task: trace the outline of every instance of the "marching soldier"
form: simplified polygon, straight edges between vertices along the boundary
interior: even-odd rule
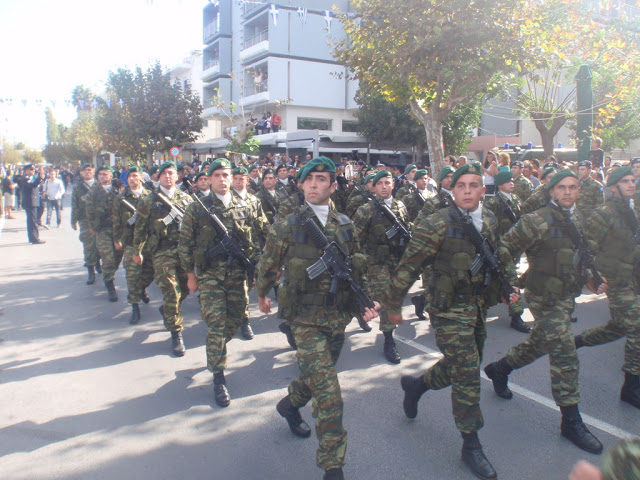
[[[582,217],[574,205],[579,193],[579,179],[571,170],[565,169],[557,172],[548,184],[548,191],[552,199],[547,206],[522,217],[502,238],[501,245],[510,252],[511,258],[518,258],[525,251],[530,261],[529,273],[526,282],[526,297],[528,306],[535,319],[531,333],[527,340],[509,349],[504,357],[486,367],[485,372],[492,381],[496,394],[502,398],[511,399],[512,393],[508,386],[508,375],[515,369],[522,368],[548,353],[549,357],[552,394],[562,413],[561,434],[580,448],[595,454],[601,453],[602,445],[583,423],[578,407],[579,400],[578,359],[571,327],[570,316],[574,306],[574,298],[580,295],[584,283],[588,280],[591,289],[601,293],[607,288],[604,281],[594,286],[597,272],[591,270],[586,276],[583,268],[575,269],[573,260],[574,255],[584,241],[580,232]]]
[[[358,208],[366,203],[373,198],[373,178],[375,177],[375,173],[369,173],[364,179],[361,185],[355,187],[348,199],[346,208],[344,212],[349,218],[353,218]]]
[[[344,329],[353,316],[361,310],[347,283],[341,280],[336,290],[332,289],[332,275],[326,271],[310,280],[306,268],[316,263],[323,252],[307,231],[308,222],[313,222],[315,229],[329,242],[335,241],[349,257],[354,254],[356,244],[353,225],[347,217],[329,208],[329,196],[336,189],[335,166],[329,158],[319,157],[310,161],[304,169],[300,179],[305,196],[306,206],[299,208],[285,219],[273,225],[268,235],[266,247],[258,265],[257,289],[260,311],[270,313],[271,301],[266,296],[275,282],[281,266],[285,266],[285,278],[293,286],[287,307],[291,311],[292,319],[291,323],[297,346],[297,357],[301,375],[289,385],[287,394],[277,405],[277,412],[285,418],[292,433],[300,437],[308,437],[311,433],[309,426],[301,417],[299,410],[313,398],[313,413],[319,445],[316,458],[317,465],[325,471],[324,480],[339,480],[344,478],[342,467],[345,463],[346,432],[342,424],[343,402],[335,366],[345,339]],[[358,282],[364,279],[365,260],[354,258],[353,279]],[[367,308],[362,314],[367,322],[376,316],[375,310]]]
[[[258,164],[252,164],[248,169],[248,173],[250,181],[249,182],[247,188],[251,193],[256,194],[261,183],[260,176],[260,170]]]
[[[187,276],[179,261],[177,250],[180,226],[180,218],[179,213],[184,211],[192,200],[190,196],[178,189],[176,185],[177,177],[176,165],[172,162],[165,162],[158,168],[157,175],[160,183],[157,191],[138,202],[133,242],[134,249],[133,260],[137,265],[142,265],[144,260],[143,251],[150,252],[154,269],[154,278],[163,295],[163,304],[159,309],[164,321],[165,328],[171,332],[172,342],[172,350],[175,356],[182,356],[186,353],[182,337],[183,323],[181,304],[188,295]]]
[[[495,175],[494,180],[497,191],[495,195],[487,198],[484,203],[485,207],[493,212],[498,222],[498,238],[501,238],[515,223],[520,217],[520,202],[518,196],[514,193],[515,185],[513,174],[509,171],[501,171]],[[509,314],[511,318],[510,327],[522,333],[528,333],[532,330],[522,319],[523,308],[522,304],[519,300],[517,303],[509,307]],[[514,259],[516,264],[519,259]]]
[[[88,273],[87,285],[95,283],[95,269],[99,262],[99,256],[96,244],[96,235],[91,233],[87,216],[86,215],[86,202],[88,193],[95,182],[94,174],[95,170],[91,163],[85,163],[80,171],[81,179],[74,186],[72,196],[71,226],[74,230],[78,230],[78,225],[80,229],[79,238],[83,245],[84,263]]]
[[[551,200],[549,192],[548,185],[552,178],[556,174],[557,169],[553,167],[546,167],[543,172],[540,179],[541,184],[535,189],[531,195],[521,206],[521,216],[535,211],[548,205],[549,201]]]
[[[137,324],[140,320],[139,303],[141,299],[145,304],[149,303],[149,297],[146,291],[147,287],[153,282],[154,272],[152,261],[150,255],[145,255],[141,266],[133,262],[134,249],[133,244],[134,225],[137,218],[135,210],[141,199],[151,194],[150,190],[143,187],[142,180],[142,167],[134,166],[127,171],[127,179],[128,185],[114,200],[113,209],[113,238],[115,250],[123,253],[123,262],[126,273],[128,292],[127,300],[132,305],[132,315],[129,324]]]
[[[115,199],[119,192],[112,187],[113,169],[109,166],[103,165],[98,168],[98,182],[94,183],[87,195],[86,210],[90,232],[96,237],[96,246],[102,261],[103,278],[108,294],[108,300],[115,303],[118,299],[114,284],[114,277],[122,259],[122,253],[114,248],[112,209]]]
[[[404,171],[404,175],[406,179],[403,186],[398,189],[394,197],[398,200],[402,200],[404,196],[414,192],[417,190],[416,184],[414,180],[414,176],[418,170],[416,164],[411,164],[406,167]]]
[[[634,290],[632,271],[640,258],[640,247],[638,243],[639,223],[630,202],[637,190],[631,167],[624,166],[615,170],[608,178],[607,185],[612,191],[612,197],[586,220],[585,233],[596,253],[595,266],[606,276],[609,286],[607,292],[611,318],[605,325],[587,330],[575,337],[576,347],[601,345],[625,337],[624,362],[622,369],[626,377],[620,393],[620,399],[640,409],[640,306]]]
[[[513,193],[518,197],[521,202],[525,202],[531,195],[534,189],[533,185],[530,180],[526,178],[523,174],[524,163],[518,160],[513,160],[510,165],[511,171],[513,175],[514,187]]]
[[[455,423],[463,438],[462,459],[474,474],[484,479],[494,479],[498,476],[483,452],[477,433],[484,424],[480,406],[480,366],[486,333],[486,318],[488,298],[493,289],[486,286],[487,261],[472,274],[472,264],[486,238],[495,246],[496,218],[479,204],[486,190],[483,184],[483,172],[480,164],[472,161],[455,170],[451,184],[456,204],[440,210],[415,225],[412,239],[391,278],[387,292],[381,299],[382,309],[388,309],[390,322],[402,323],[401,309],[404,297],[419,275],[428,266],[433,266],[433,274],[423,276],[430,279],[429,294],[429,312],[438,345],[444,357],[419,377],[403,376],[400,382],[404,391],[403,409],[407,418],[416,418],[419,399],[427,391],[452,387],[451,396]],[[499,257],[504,266],[503,279],[510,284],[502,287],[510,292],[506,301],[515,302],[520,297],[511,287],[516,281],[511,255],[501,250]]]
[[[248,271],[257,260],[260,250],[252,207],[239,196],[231,193],[232,174],[231,163],[222,157],[213,162],[208,170],[212,194],[188,205],[184,215],[178,248],[181,265],[188,278],[188,286],[191,293],[200,290],[201,315],[208,328],[206,347],[207,357],[207,368],[213,373],[214,399],[219,406],[226,407],[231,401],[224,374],[227,364],[227,344],[234,336],[247,314],[248,296],[248,276],[254,272]],[[223,247],[224,229],[232,236],[232,241],[251,267],[247,266],[240,257]],[[217,224],[211,213],[224,225],[223,229]]]
[[[280,203],[280,198],[276,191],[276,178],[274,170],[271,168],[265,168],[263,172],[261,185],[258,188],[256,195],[262,204],[263,210],[268,220],[269,224],[273,224],[277,218],[277,214]]]
[[[365,256],[367,261],[369,284],[374,297],[379,297],[388,286],[391,274],[397,265],[406,245],[410,238],[410,232],[406,223],[407,212],[403,203],[391,196],[393,186],[391,173],[385,169],[375,175],[372,181],[375,194],[374,198],[357,210],[353,220],[356,237],[361,251]],[[397,364],[401,361],[393,336],[396,325],[390,322],[386,310],[382,309],[380,313],[380,328],[384,336],[384,345],[383,350],[385,357],[390,363]],[[399,222],[407,228],[406,232],[399,231],[390,239],[386,234],[391,228],[397,228]]]
[[[601,207],[604,203],[603,185],[595,179],[591,177],[592,165],[589,160],[578,162],[577,174],[580,181],[580,192],[576,202],[576,206],[581,213],[584,219],[589,219],[596,208]]]
[[[435,196],[435,192],[432,192],[427,189],[428,173],[426,169],[421,169],[416,172],[414,176],[414,181],[416,185],[416,191],[404,196],[402,200],[407,209],[408,221],[413,222],[420,212],[428,198]]]
[[[206,171],[202,171],[197,174],[194,178],[195,191],[194,194],[200,198],[208,196],[210,193],[210,181]]]
[[[292,177],[289,176],[288,167],[285,163],[280,163],[276,168],[277,182],[275,186],[277,191],[283,189],[286,193],[285,198],[297,192],[298,188],[295,184],[295,182]]]

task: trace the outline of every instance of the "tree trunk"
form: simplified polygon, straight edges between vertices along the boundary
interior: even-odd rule
[[[558,132],[566,122],[567,118],[565,114],[558,115],[553,118],[550,126],[548,125],[549,120],[544,118],[549,114],[539,113],[532,113],[531,117],[536,127],[540,134],[544,152],[547,157],[553,154],[554,148],[554,138]]]
[[[431,167],[430,175],[434,178],[438,178],[441,170],[444,166],[444,153],[442,129],[442,124],[446,116],[440,109],[432,105],[430,109],[426,112],[418,103],[415,98],[411,98],[410,103],[412,111],[424,126],[427,140],[427,145]]]

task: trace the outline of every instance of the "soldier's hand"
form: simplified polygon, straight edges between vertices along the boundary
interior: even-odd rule
[[[77,230],[78,228],[77,223],[74,223],[71,225],[73,230]]]
[[[519,301],[521,297],[520,296],[520,289],[517,287],[512,287],[514,291],[515,292],[511,293],[508,303],[503,297],[502,301],[507,304],[509,305],[513,305]]]
[[[396,314],[388,312],[388,317],[390,322],[397,325],[401,324],[403,320],[401,314]]]
[[[137,264],[138,265],[142,265],[143,261],[143,257],[140,253],[140,255],[136,254],[133,254],[132,257],[133,262]]]
[[[259,310],[263,313],[267,314],[271,313],[271,299],[267,297],[262,297],[258,296]]]
[[[196,275],[193,273],[187,273],[187,279],[188,277],[187,285],[191,293],[195,293],[198,289],[198,283]]]
[[[372,320],[374,318],[378,317],[378,312],[380,309],[380,305],[379,303],[374,301],[374,308],[365,308],[363,313],[362,313],[361,317],[363,321],[368,322]]]
[[[594,293],[599,294],[605,293],[607,291],[608,287],[608,286],[606,278],[602,277],[603,278],[603,282],[596,290],[596,288],[593,281],[588,282],[586,285],[588,289]]]
[[[586,461],[582,460],[575,464],[569,476],[569,480],[602,480],[602,473],[600,469]]]
[[[114,247],[116,250],[121,251],[123,248],[122,243],[120,242],[114,242]]]

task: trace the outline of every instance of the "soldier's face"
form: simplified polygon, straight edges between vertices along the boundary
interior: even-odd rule
[[[210,181],[211,188],[216,194],[221,195],[226,195],[230,190],[231,181],[232,177],[231,173],[231,169],[220,168],[213,171],[209,177]]]
[[[579,179],[572,177],[566,177],[559,182],[550,189],[551,198],[561,207],[567,209],[571,208],[575,203],[580,191]]]
[[[409,180],[413,180],[416,172],[417,172],[417,167],[416,169],[412,169],[407,175],[407,179]]]
[[[377,196],[383,199],[387,199],[391,197],[393,186],[391,178],[387,177],[383,177],[378,180],[374,186],[374,191]]]
[[[373,184],[373,180],[371,179],[365,186],[371,193],[375,193],[375,190]]]
[[[162,187],[168,190],[172,189],[175,185],[177,181],[178,177],[176,169],[172,168],[165,168],[162,172],[158,179]]]
[[[513,173],[514,177],[518,177],[522,174],[521,173],[522,168],[518,165],[515,165],[511,166],[511,172]]]
[[[426,188],[427,182],[427,178],[428,177],[424,176],[422,177],[421,177],[417,180],[415,180],[416,185],[419,190],[425,190]]]
[[[140,173],[138,172],[133,172],[127,175],[127,182],[130,188],[136,190],[140,188],[142,178]]]
[[[617,184],[619,191],[616,187],[611,190],[616,194],[621,192],[623,197],[626,199],[634,198],[633,197],[636,191],[636,187],[635,178],[633,175],[627,175],[620,180]]]
[[[514,184],[513,180],[509,180],[509,181],[503,184],[498,187],[500,191],[511,194],[514,190]]]
[[[248,177],[244,175],[240,174],[235,174],[237,175],[233,175],[233,188],[238,191],[241,191],[245,189],[247,183]]]
[[[487,188],[483,184],[482,179],[479,175],[471,174],[463,174],[458,179],[453,187],[452,191],[456,205],[462,209],[467,209],[471,211],[475,211],[484,195]]]
[[[335,190],[337,186],[337,182],[331,183],[331,175],[327,172],[310,172],[305,178],[302,187],[306,201],[313,205],[328,205],[330,196]]]
[[[283,180],[287,178],[288,178],[288,172],[286,168],[282,168],[277,171],[278,178]]]
[[[632,170],[633,174],[636,178],[640,178],[640,163],[636,163],[632,166]]]
[[[98,174],[98,181],[99,181],[101,185],[109,185],[111,182],[113,176],[112,173],[106,170],[101,170]]]
[[[582,167],[578,167],[577,173],[580,180],[586,180],[590,175],[591,171],[588,167],[584,166],[580,166]]]
[[[200,191],[206,191],[210,189],[210,181],[208,176],[204,175],[197,179],[196,186]]]
[[[253,169],[250,173],[249,171],[249,176],[254,179],[258,178],[259,174],[259,173],[258,169]]]
[[[264,186],[267,190],[271,190],[275,187],[276,179],[274,175],[272,174],[268,174],[264,176],[263,181]]]
[[[88,181],[94,178],[95,172],[94,168],[84,168],[86,169],[82,170],[82,174],[83,180]]]
[[[450,190],[452,179],[452,173],[450,173],[445,176],[441,182],[441,187],[447,190]]]

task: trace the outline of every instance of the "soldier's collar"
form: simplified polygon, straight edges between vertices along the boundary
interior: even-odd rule
[[[499,194],[501,194],[509,200],[512,201],[513,199],[513,198],[511,193],[501,192],[503,191],[498,191]]]
[[[169,190],[164,187],[161,185],[160,184],[159,188],[164,194],[170,198],[174,198],[173,197],[176,191],[176,187],[175,186],[171,189]]]

